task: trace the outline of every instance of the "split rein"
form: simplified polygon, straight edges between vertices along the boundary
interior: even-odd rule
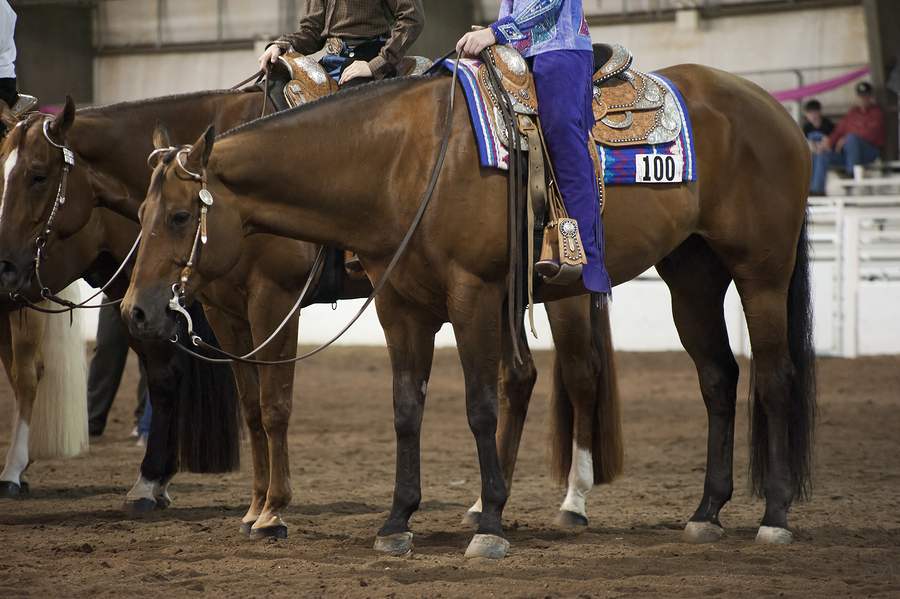
[[[139,245],[141,234],[138,235],[131,249],[116,271],[103,287],[85,300],[77,304],[53,294],[50,288],[44,285],[40,276],[40,267],[42,259],[46,257],[45,252],[45,246],[51,232],[51,227],[60,209],[65,203],[66,199],[65,195],[68,174],[75,163],[74,154],[67,146],[65,141],[61,144],[54,142],[50,137],[48,129],[51,117],[47,116],[43,123],[43,133],[48,143],[62,151],[64,163],[56,198],[42,233],[35,241],[36,250],[35,259],[35,277],[38,284],[41,288],[41,296],[46,300],[51,301],[65,307],[61,309],[48,309],[37,305],[18,293],[10,293],[11,298],[29,308],[42,313],[55,314],[69,312],[70,314],[77,308],[99,308],[104,306],[120,304],[121,299],[110,302],[93,305],[86,304],[105,292],[115,279],[119,276]]]
[[[191,343],[197,347],[224,357],[214,358],[202,355],[179,343],[177,335],[171,340],[181,350],[204,361],[215,363],[238,362],[257,365],[275,365],[293,363],[310,357],[320,352],[335,342],[357,321],[379,293],[408,245],[422,218],[432,196],[447,152],[452,125],[458,76],[459,52],[451,81],[451,88],[445,130],[440,151],[431,178],[423,196],[420,206],[404,238],[371,294],[350,321],[331,339],[317,348],[303,355],[283,360],[266,361],[249,359],[270,342],[285,326],[300,306],[318,270],[324,255],[324,247],[320,251],[304,287],[294,305],[282,322],[265,342],[244,356],[236,356],[208,344],[193,332],[191,317],[182,305],[186,285],[190,276],[199,243],[207,243],[206,215],[214,203],[212,196],[206,187],[206,172],[194,173],[188,170],[181,159],[182,154],[188,152],[189,148],[164,148],[156,150],[150,158],[158,153],[176,151],[176,162],[183,171],[201,184],[199,195],[201,202],[200,218],[188,262],[173,287],[173,295],[167,307],[185,318]],[[437,64],[453,54],[452,52],[444,56]]]

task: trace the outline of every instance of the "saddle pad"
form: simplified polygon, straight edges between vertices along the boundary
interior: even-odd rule
[[[671,82],[656,74],[650,73],[651,77],[668,91],[676,101],[681,122],[681,132],[673,141],[661,144],[647,144],[614,148],[597,143],[597,148],[604,174],[604,184],[675,183],[696,181],[695,151],[691,125],[683,98]]]
[[[658,75],[650,73],[652,77],[670,92],[676,100],[682,122],[681,133],[671,142],[663,144],[630,146],[615,149],[599,145],[597,147],[604,174],[604,182],[608,184],[661,183],[696,181],[695,158],[692,132],[685,104],[681,95],[669,81]],[[482,61],[471,59],[461,59],[459,66],[459,80],[463,89],[475,134],[481,166],[508,170],[509,152],[494,127],[490,112],[494,108],[487,104],[479,90],[477,73]],[[445,58],[442,65],[452,72],[457,61]]]

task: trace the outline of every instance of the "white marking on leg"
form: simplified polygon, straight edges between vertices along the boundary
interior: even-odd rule
[[[168,485],[171,480],[170,478],[169,480],[164,482],[158,481],[153,484],[152,493],[154,499],[161,498],[170,503],[171,499],[167,491]]]
[[[153,494],[154,482],[147,479],[140,475],[134,486],[128,493],[126,497],[128,501],[135,501],[142,498],[155,501],[155,498]]]
[[[4,203],[5,205],[5,199],[9,185],[9,181],[10,175],[17,162],[18,150],[16,147],[9,155],[4,164],[4,184],[3,195],[0,199],[0,218],[2,218]]]
[[[482,501],[480,496],[471,508],[469,508],[468,513],[481,513],[483,509],[482,505]]]
[[[585,506],[585,498],[593,485],[593,468],[591,450],[580,447],[573,441],[573,456],[568,481],[568,493],[560,509],[577,513],[586,517]]]
[[[422,387],[422,395],[425,396],[427,392],[427,382],[423,382]]]
[[[11,442],[10,447],[7,455],[5,467],[0,477],[0,481],[8,481],[16,484],[20,484],[20,475],[28,465],[29,454],[28,451],[28,445],[30,428],[28,423],[21,419],[17,410],[15,414]]]

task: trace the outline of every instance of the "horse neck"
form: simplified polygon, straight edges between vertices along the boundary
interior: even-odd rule
[[[172,142],[179,145],[193,143],[210,124],[215,124],[219,130],[225,130],[251,120],[261,108],[261,94],[222,92],[167,97],[136,103],[124,103],[103,108],[80,111],[67,137],[70,145],[78,157],[94,175],[92,182],[95,194],[90,200],[100,207],[109,209],[137,222],[137,211],[145,197],[150,180],[151,171],[147,166],[147,158],[154,149],[151,134],[158,119],[166,123]]]
[[[376,252],[395,247],[413,219],[441,143],[433,132],[442,132],[445,107],[439,100],[443,89],[449,91],[449,78],[403,84],[395,83],[360,89],[345,96],[257,122],[215,141],[208,168],[222,192],[230,194],[247,233],[269,233],[364,252]]]

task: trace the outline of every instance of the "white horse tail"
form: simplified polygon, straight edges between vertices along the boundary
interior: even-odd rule
[[[86,354],[83,319],[80,310],[75,310],[70,321],[70,313],[48,314],[41,342],[41,353],[43,357],[44,373],[38,384],[31,422],[31,430],[29,438],[29,455],[31,459],[62,457],[73,457],[87,450],[89,444],[88,437]],[[80,297],[78,284],[74,283],[60,293],[59,297],[77,302]],[[40,306],[51,308],[57,305],[44,301]]]

